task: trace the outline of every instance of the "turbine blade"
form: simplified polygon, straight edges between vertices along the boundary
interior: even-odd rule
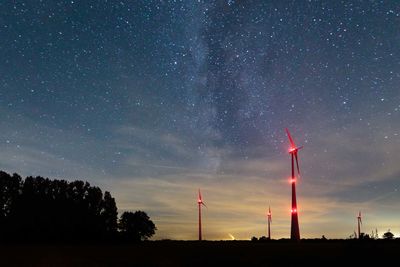
[[[296,146],[292,138],[288,129],[286,127],[286,132],[289,139],[290,143],[292,147],[293,148],[297,147]]]
[[[207,208],[208,208],[202,201],[201,204]]]
[[[296,165],[297,167],[298,174],[300,177],[300,172],[299,168],[298,157],[297,152],[293,154],[295,154]]]
[[[200,189],[198,189],[198,197],[199,201],[202,201],[202,197]]]

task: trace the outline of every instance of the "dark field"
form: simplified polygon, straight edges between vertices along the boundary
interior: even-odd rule
[[[389,263],[393,266],[398,266],[398,259],[400,252],[400,243],[396,240],[389,242],[381,240],[366,242],[360,242],[356,240],[342,241],[320,241],[304,240],[298,244],[286,241],[259,242],[241,241],[200,242],[192,241],[155,241],[129,245],[5,245],[0,245],[0,266],[102,266],[212,266],[294,266],[296,262],[304,266],[328,266],[354,263],[357,267],[362,263],[368,264],[375,263]]]

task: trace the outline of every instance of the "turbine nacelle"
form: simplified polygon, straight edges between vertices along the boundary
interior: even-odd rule
[[[289,153],[292,154],[298,153],[296,152],[304,147],[303,146],[297,147],[288,129],[287,128],[285,129],[290,143]]]
[[[272,223],[272,215],[270,207],[269,208],[269,209],[267,213],[267,217],[270,223],[271,221]]]
[[[289,154],[293,155],[292,156],[292,160],[295,159],[297,170],[298,175],[300,176],[300,171],[299,167],[298,156],[297,152],[301,149],[303,148],[303,146],[297,147],[288,129],[286,127],[286,132],[291,146],[289,150]],[[293,178],[294,178],[293,172],[292,174]],[[296,182],[292,180],[292,183]]]
[[[292,147],[288,150],[289,154],[296,154],[298,151],[299,150],[303,148],[303,146],[299,146],[301,147]]]
[[[199,205],[202,205],[206,207],[206,206],[203,201],[202,198],[201,192],[199,188],[198,195],[198,201],[197,201]]]

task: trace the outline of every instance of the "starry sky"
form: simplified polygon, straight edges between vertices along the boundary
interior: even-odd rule
[[[363,213],[363,231],[369,233],[377,228],[380,235],[389,228],[395,235],[400,236],[400,163],[400,6],[398,1],[205,1],[141,1],[18,0],[0,2],[0,169],[25,175],[39,175],[70,180],[81,179],[111,191],[121,212],[127,210],[145,210],[157,225],[158,231],[153,239],[197,239],[197,189],[201,188],[207,208],[203,210],[203,238],[214,240],[266,235],[266,210],[272,206],[272,238],[290,237],[290,164],[289,145],[284,128],[289,127],[297,144],[305,147],[299,152],[302,175],[297,188],[301,237],[347,238],[356,228],[356,217],[359,210]]]

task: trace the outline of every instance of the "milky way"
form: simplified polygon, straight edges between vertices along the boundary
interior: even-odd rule
[[[210,239],[248,238],[265,234],[265,208],[272,205],[276,238],[288,236],[290,196],[287,178],[290,174],[285,126],[291,130],[298,144],[305,147],[300,154],[302,174],[299,186],[300,227],[305,236],[347,237],[354,230],[358,209],[363,211],[366,230],[391,228],[398,235],[399,207],[400,166],[398,149],[400,145],[400,9],[397,1],[76,1],[12,1],[0,3],[0,168],[6,171],[68,179],[84,179],[112,191],[121,210],[140,209],[147,210],[159,229],[156,238],[196,238],[196,189],[201,186],[209,209],[204,212],[204,237]]]

